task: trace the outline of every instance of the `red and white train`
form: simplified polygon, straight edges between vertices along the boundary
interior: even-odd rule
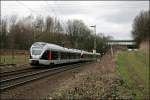
[[[49,43],[41,42],[36,42],[31,46],[30,51],[30,56],[29,63],[32,65],[39,65],[37,64],[44,65],[52,65],[56,64],[73,63],[83,61],[92,61],[97,59],[100,55],[99,53],[94,53],[81,50],[75,49],[70,49],[63,47],[61,47],[61,46]]]

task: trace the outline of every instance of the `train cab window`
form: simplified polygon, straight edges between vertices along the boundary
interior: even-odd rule
[[[44,52],[41,58],[42,59],[48,60],[48,53],[49,51],[48,50]]]
[[[40,55],[42,51],[43,50],[39,47],[32,47],[32,55]]]

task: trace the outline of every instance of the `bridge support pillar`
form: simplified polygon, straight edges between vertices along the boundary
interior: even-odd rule
[[[111,44],[111,54],[113,57],[113,48]]]

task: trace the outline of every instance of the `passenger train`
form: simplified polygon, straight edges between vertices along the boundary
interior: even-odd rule
[[[49,43],[41,42],[36,42],[31,46],[30,51],[30,56],[29,63],[32,65],[53,65],[58,64],[71,63],[87,61],[93,61],[97,59],[100,55],[99,53],[94,53],[81,50],[75,49],[71,49],[59,46],[60,45],[57,45]]]

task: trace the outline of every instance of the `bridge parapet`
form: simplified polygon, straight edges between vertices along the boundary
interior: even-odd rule
[[[123,47],[130,49],[134,49],[138,47],[136,42],[133,40],[111,40],[107,42],[108,45],[112,47],[112,46],[114,47],[118,47],[121,48],[119,47],[125,48]]]
[[[116,45],[127,46],[136,45],[136,42],[132,40],[111,40],[106,43],[109,45]]]

